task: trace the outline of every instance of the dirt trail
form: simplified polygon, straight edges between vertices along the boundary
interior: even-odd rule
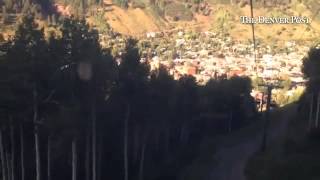
[[[253,124],[249,127],[242,129],[237,132],[231,134],[220,138],[217,146],[218,148],[214,155],[215,161],[211,171],[206,179],[207,180],[245,180],[244,169],[248,158],[256,152],[260,148],[261,144],[263,124],[262,122],[257,122],[259,123]],[[269,144],[275,141],[283,141],[285,136],[289,121],[296,111],[296,105],[290,105],[274,112],[272,112],[271,117],[269,132],[268,143]]]

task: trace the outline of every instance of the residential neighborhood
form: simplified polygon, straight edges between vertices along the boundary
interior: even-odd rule
[[[163,32],[147,32],[144,37],[140,38],[139,43],[141,51],[141,61],[149,63],[151,70],[155,70],[161,66],[165,67],[174,79],[178,79],[184,75],[190,75],[194,76],[199,84],[205,84],[209,79],[224,78],[229,78],[235,76],[245,76],[249,77],[253,80],[259,78],[265,82],[286,81],[290,81],[290,86],[286,93],[290,97],[298,88],[300,92],[304,87],[305,80],[301,71],[302,61],[303,58],[309,50],[308,46],[299,45],[293,41],[285,42],[282,49],[278,48],[272,48],[271,45],[264,45],[257,43],[255,56],[253,43],[239,41],[226,36],[213,32],[204,32],[200,33],[188,32],[180,29],[178,30]],[[107,37],[101,34],[102,38],[102,45],[105,47],[111,47],[114,49],[119,49],[124,48],[125,39],[118,34],[114,35],[111,41],[107,41]],[[252,94],[255,98],[260,92],[254,89]],[[119,51],[115,53],[121,53],[121,49]]]

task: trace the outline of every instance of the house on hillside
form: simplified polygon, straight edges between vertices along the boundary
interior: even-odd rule
[[[197,67],[196,66],[188,65],[189,66],[184,66],[183,70],[184,74],[191,75],[193,76],[197,74]]]

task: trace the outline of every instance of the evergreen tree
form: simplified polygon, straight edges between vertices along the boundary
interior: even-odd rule
[[[316,93],[320,90],[319,81],[320,83],[320,72],[318,68],[320,67],[320,60],[319,62],[320,54],[320,48],[314,47],[315,48],[311,48],[307,55],[303,60],[303,64],[302,71],[307,79],[308,79],[307,90],[307,91],[311,92]]]
[[[97,168],[96,155],[97,151],[96,138],[97,132],[96,125],[97,121],[96,117],[97,109],[97,103],[109,93],[109,89],[112,84],[113,69],[114,67],[110,53],[103,54],[99,44],[98,33],[95,31],[89,30],[89,27],[84,20],[69,19],[65,19],[62,30],[62,40],[64,45],[65,63],[68,67],[74,66],[78,81],[81,88],[75,87],[69,89],[79,89],[80,93],[78,99],[82,99],[81,102],[86,109],[89,109],[90,115],[89,114],[92,130],[92,169],[92,180],[97,178],[96,172]]]
[[[203,137],[210,134],[215,135],[240,126],[250,118],[247,109],[254,107],[254,102],[250,101],[251,81],[246,78],[238,78],[211,80],[204,86],[197,85],[194,77],[184,76],[176,82],[163,67],[150,73],[148,64],[140,62],[139,50],[134,39],[126,39],[126,46],[120,57],[120,64],[116,64],[109,50],[102,50],[100,46],[98,32],[89,28],[84,19],[66,18],[62,21],[60,38],[53,30],[45,42],[43,30],[39,29],[32,16],[23,17],[12,41],[0,46],[5,55],[0,55],[0,115],[2,120],[0,124],[0,152],[2,168],[2,179],[7,180],[13,177],[24,179],[43,179],[46,172],[46,179],[79,179],[83,177],[94,180],[100,179],[161,179],[169,177],[175,179],[180,170],[192,161]],[[22,140],[18,149],[12,146],[17,139]],[[20,161],[21,166],[12,166]],[[47,170],[42,168],[45,161]],[[21,158],[16,158],[19,150]],[[35,170],[36,173],[28,173]],[[315,72],[312,76],[317,76]]]
[[[38,180],[41,178],[41,170],[40,147],[39,136],[41,113],[39,108],[42,102],[42,99],[46,96],[49,91],[46,86],[48,77],[52,71],[54,63],[50,63],[50,58],[46,57],[47,47],[42,29],[38,31],[37,24],[35,24],[33,16],[28,15],[23,17],[21,23],[18,27],[13,41],[8,50],[6,58],[8,63],[8,67],[12,78],[13,88],[13,92],[19,100],[19,104],[24,104],[28,107],[32,107],[31,109],[27,108],[25,113],[32,113],[33,115],[34,133],[36,161],[36,174]]]
[[[119,68],[119,77],[118,84],[120,96],[125,109],[124,125],[123,136],[123,153],[124,153],[123,157],[124,163],[123,162],[124,168],[124,180],[128,180],[129,176],[129,163],[130,165],[128,153],[129,143],[129,124],[132,117],[132,112],[138,111],[139,106],[134,105],[139,102],[143,95],[142,93],[145,92],[146,84],[148,81],[148,66],[140,63],[140,58],[139,51],[136,45],[136,41],[132,39],[129,39],[126,44],[125,52],[121,58],[121,62]]]

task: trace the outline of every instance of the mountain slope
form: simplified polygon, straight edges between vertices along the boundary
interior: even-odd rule
[[[106,21],[114,30],[127,35],[138,36],[143,35],[147,32],[156,31],[162,31],[174,28],[190,29],[194,31],[207,31],[209,30],[226,32],[236,39],[243,40],[251,39],[252,33],[250,24],[241,24],[240,20],[240,16],[250,16],[250,8],[247,4],[242,7],[236,4],[232,5],[228,4],[216,4],[211,2],[210,7],[211,11],[210,15],[205,16],[200,13],[193,13],[193,19],[190,21],[175,21],[166,16],[158,16],[151,7],[147,5],[144,9],[130,7],[126,10],[111,4],[112,10],[105,12]],[[316,39],[320,36],[320,19],[317,11],[310,9],[310,7],[302,3],[294,3],[289,7],[285,6],[264,8],[259,6],[254,8],[254,16],[278,16],[282,17],[289,16],[307,16],[312,20],[311,24],[293,24],[288,25],[284,24],[259,24],[255,25],[257,38],[269,42],[280,41],[285,42],[289,40],[304,41],[312,41]],[[313,9],[317,9],[314,6]]]
[[[249,158],[259,150],[261,145],[264,120],[261,120],[249,126],[232,133],[218,137],[213,143],[216,147],[214,152],[211,155],[212,159],[207,157],[209,163],[205,164],[206,167],[199,171],[198,167],[203,167],[204,163],[196,160],[194,164],[187,168],[181,179],[196,180],[246,180],[244,172],[246,164]],[[279,141],[283,141],[286,133],[289,121],[296,112],[296,105],[292,104],[272,112],[270,124],[268,141],[267,145],[275,143],[279,143]],[[203,149],[204,152],[200,152],[199,156],[203,156],[200,154],[207,154],[207,149]]]

